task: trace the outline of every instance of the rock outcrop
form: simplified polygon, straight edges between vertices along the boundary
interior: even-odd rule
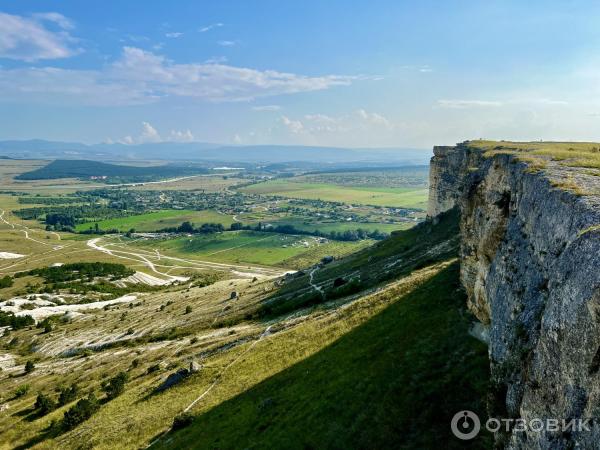
[[[542,171],[519,159],[519,155],[504,153],[488,155],[468,142],[452,147],[436,147],[431,161],[429,212],[430,217],[457,206],[461,213],[461,280],[468,294],[468,306],[480,322],[488,327],[492,379],[489,406],[491,417],[532,420],[592,418],[600,416],[600,226],[600,176],[590,171],[569,168],[549,160]],[[498,432],[495,440],[500,448],[539,449],[597,448],[600,441],[600,424],[593,424],[590,431],[524,431]],[[558,187],[565,177],[571,177],[577,175],[578,191]]]

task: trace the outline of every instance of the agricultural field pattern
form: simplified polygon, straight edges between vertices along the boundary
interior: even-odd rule
[[[82,177],[71,179],[18,180],[18,174],[43,167],[42,161],[10,160],[0,172],[0,327],[0,421],[2,445],[42,448],[78,448],[82,441],[95,448],[186,447],[187,437],[174,434],[180,427],[246,393],[254,386],[318,353],[407,294],[435,277],[454,277],[452,258],[453,238],[423,229],[427,168],[285,175],[244,171],[133,183],[113,183]],[[406,239],[428,246],[422,261],[409,253],[398,261],[388,242],[398,242],[400,253]],[[361,258],[374,247],[384,252],[365,265]],[[224,429],[198,439],[219,439],[229,433]],[[286,444],[275,435],[268,438],[276,446]]]

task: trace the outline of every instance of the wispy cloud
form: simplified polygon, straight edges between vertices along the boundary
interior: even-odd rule
[[[463,109],[467,108],[480,107],[499,107],[503,105],[503,102],[498,101],[480,100],[468,100],[455,99],[451,100],[438,100],[437,103],[438,106],[444,108]]]
[[[236,41],[226,40],[221,40],[217,42],[219,46],[228,47],[234,46],[237,44]]]
[[[434,71],[433,68],[428,65],[405,65],[400,67],[402,68],[402,69],[410,71],[417,71],[421,73],[429,73]]]
[[[246,101],[261,97],[323,90],[338,86],[346,86],[362,77],[336,75],[308,76],[271,70],[259,70],[228,65],[200,63],[178,64],[160,55],[134,47],[124,47],[121,58],[99,70],[78,70],[47,67],[39,68],[0,69],[0,100],[47,102],[104,105],[121,105],[147,103],[166,97],[184,97],[205,101],[223,102],[232,101]]]
[[[150,38],[146,36],[140,35],[135,35],[127,34],[124,38],[119,41],[124,42],[128,42],[137,43],[135,44],[144,43],[150,41]]]
[[[224,24],[219,22],[219,23],[210,24],[210,25],[202,27],[198,29],[199,32],[204,33],[216,28],[223,27],[224,25]]]
[[[251,108],[255,111],[278,111],[282,108],[278,105],[263,105],[259,106],[255,106]]]
[[[142,144],[147,143],[174,142],[191,142],[194,140],[194,136],[189,129],[185,130],[171,130],[167,138],[163,138],[156,128],[149,123],[144,121],[142,124],[142,130],[138,136],[136,137],[129,135],[117,140],[117,142],[128,145]],[[115,142],[112,139],[108,138],[106,142],[109,143]]]
[[[225,56],[214,56],[216,57],[212,57],[206,60],[205,63],[210,64],[222,64],[227,62],[228,60],[229,59]]]
[[[368,112],[364,109],[360,109],[355,112],[361,119],[370,124],[383,126],[387,128],[393,128],[391,121],[382,115],[374,112]]]
[[[340,116],[332,116],[320,113],[304,115],[301,119],[293,119],[286,116],[281,116],[280,121],[289,132],[296,135],[300,134],[314,137],[328,135],[340,134],[354,132],[365,132],[369,130],[380,132],[387,132],[392,131],[395,127],[391,120],[381,114],[367,111],[364,109],[359,109],[351,113]]]
[[[171,130],[169,137],[169,141],[176,142],[190,142],[194,141],[194,136],[189,129],[188,129],[184,131],[182,130]]]
[[[29,17],[0,13],[0,57],[31,62],[46,59],[57,59],[71,57],[82,50],[73,47],[76,41],[69,33],[73,26],[72,22],[61,14],[53,12],[35,14]],[[48,22],[52,23],[57,26],[59,30],[52,30],[47,27]]]
[[[167,32],[169,33],[165,33],[165,37],[169,38],[174,39],[178,38],[184,35],[184,33],[182,32]]]
[[[447,100],[437,100],[437,106],[443,108],[458,109],[481,108],[494,108],[506,106],[531,105],[532,106],[564,106],[570,103],[566,101],[547,98],[539,98],[524,97],[520,98],[513,98],[503,99],[502,101],[496,100],[459,99]]]
[[[304,126],[301,121],[297,120],[293,120],[289,118],[286,116],[281,116],[281,121],[283,124],[291,133],[296,134],[301,133],[305,130]]]
[[[32,14],[33,18],[39,21],[46,21],[53,22],[63,29],[68,30],[74,29],[74,25],[72,21],[61,14],[56,12],[48,12],[44,13],[36,13]]]

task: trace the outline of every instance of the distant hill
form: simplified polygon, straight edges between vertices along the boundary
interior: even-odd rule
[[[35,159],[60,159],[113,161],[118,160],[138,160],[209,161],[227,163],[241,162],[270,164],[275,163],[293,162],[330,164],[375,163],[382,165],[428,164],[431,154],[430,150],[405,148],[346,148],[311,146],[271,145],[233,146],[199,142],[185,143],[168,142],[128,145],[119,143],[90,145],[79,143],[38,140],[16,141],[0,141],[0,153],[13,157]]]
[[[47,165],[38,169],[18,175],[15,179],[22,180],[34,180],[47,179],[70,178],[96,179],[106,180],[116,178],[122,179],[124,178],[133,181],[142,181],[151,178],[164,178],[195,174],[206,173],[207,169],[196,167],[188,167],[172,165],[153,166],[145,167],[119,165],[87,160],[55,160]]]

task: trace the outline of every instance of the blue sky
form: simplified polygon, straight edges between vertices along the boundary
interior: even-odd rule
[[[347,1],[144,1],[0,1],[0,139],[42,138],[69,141],[142,143],[174,140],[250,144],[306,144],[310,145],[424,147],[480,137],[506,139],[600,140],[600,5],[594,1]]]

